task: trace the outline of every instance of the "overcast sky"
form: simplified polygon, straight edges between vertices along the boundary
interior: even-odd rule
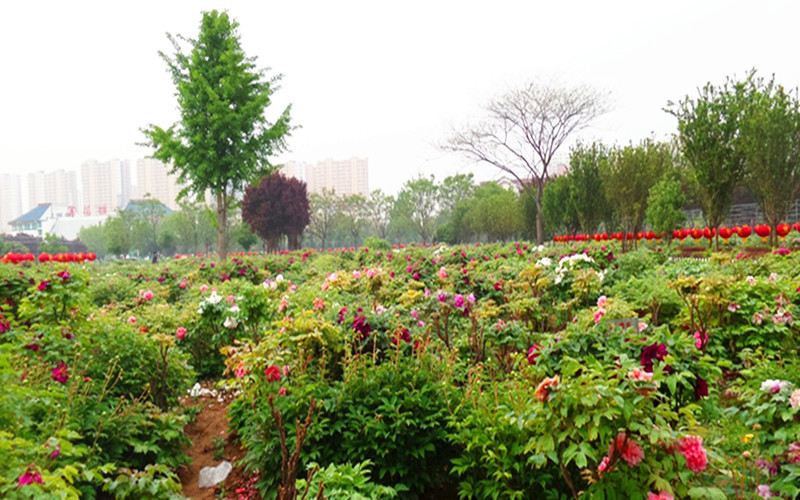
[[[136,158],[148,155],[148,150],[134,145],[143,139],[139,129],[151,123],[166,127],[178,118],[172,83],[158,52],[171,50],[166,32],[196,37],[202,10],[226,9],[238,22],[244,52],[285,77],[268,114],[273,117],[290,102],[295,125],[300,125],[289,140],[290,151],[275,160],[315,162],[325,158],[368,157],[371,188],[395,193],[403,182],[420,173],[435,174],[438,179],[457,172],[475,172],[477,179],[499,178],[497,171],[435,148],[451,130],[479,117],[482,105],[494,95],[531,79],[557,80],[565,86],[587,84],[609,93],[611,112],[579,134],[581,138],[623,144],[650,136],[665,137],[675,130],[674,118],[662,111],[668,101],[682,98],[707,82],[722,83],[727,75],[743,76],[751,67],[789,87],[800,86],[797,22],[800,17],[800,2],[782,1],[479,1],[240,1],[156,1],[125,2],[4,2],[0,41],[3,69],[0,81],[0,173],[79,168],[86,159]]]

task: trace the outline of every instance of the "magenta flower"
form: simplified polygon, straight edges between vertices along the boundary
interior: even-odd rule
[[[460,294],[456,294],[454,298],[454,306],[459,309],[464,307],[465,303],[464,297]]]
[[[685,457],[687,466],[691,471],[698,473],[703,471],[706,469],[708,461],[706,451],[702,444],[704,440],[698,436],[687,436],[679,441],[679,452]]]
[[[541,354],[539,351],[542,346],[539,344],[535,344],[529,348],[528,352],[527,357],[529,364],[534,365],[537,357]],[[502,321],[501,319],[497,321]]]
[[[48,280],[42,280],[44,281],[40,282],[37,288],[39,291],[43,291],[47,289],[49,287],[50,283],[50,281]]]
[[[187,331],[185,327],[178,327],[176,331],[176,337],[179,341],[180,340],[184,339],[187,333]]]
[[[52,369],[51,376],[52,379],[62,384],[66,384],[69,375],[67,366],[62,360],[59,365]]]
[[[39,472],[31,464],[27,469],[18,479],[18,488],[24,486],[36,483],[42,484],[43,481]]]

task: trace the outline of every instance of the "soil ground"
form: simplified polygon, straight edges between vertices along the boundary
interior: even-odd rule
[[[233,395],[221,393],[222,402],[218,401],[217,397],[209,395],[200,396],[196,398],[186,397],[181,402],[187,407],[198,406],[199,412],[193,422],[185,428],[184,433],[193,442],[185,451],[191,460],[190,464],[179,468],[178,473],[183,488],[182,494],[190,499],[210,500],[218,498],[247,499],[254,499],[252,488],[244,488],[245,492],[241,495],[241,486],[247,482],[248,477],[239,463],[245,453],[235,435],[230,432],[227,408]],[[218,465],[223,459],[230,462],[234,467],[224,484],[209,488],[198,488],[200,470],[204,467]],[[220,442],[217,438],[224,439],[224,450],[222,459],[214,460],[216,448]]]

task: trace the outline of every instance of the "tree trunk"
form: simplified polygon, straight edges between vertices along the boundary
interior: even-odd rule
[[[216,194],[217,212],[218,247],[218,255],[220,259],[224,261],[227,257],[228,250],[227,231],[227,214],[228,210],[227,203],[227,194],[224,190],[221,192]]]
[[[543,199],[544,179],[538,179],[538,183],[536,199],[537,212],[536,217],[536,227],[537,245],[542,245],[544,240],[543,225]]]

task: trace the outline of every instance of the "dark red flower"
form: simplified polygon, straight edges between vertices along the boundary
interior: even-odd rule
[[[281,372],[280,368],[275,365],[272,365],[265,370],[265,376],[269,382],[276,382],[280,380],[281,376]]]

